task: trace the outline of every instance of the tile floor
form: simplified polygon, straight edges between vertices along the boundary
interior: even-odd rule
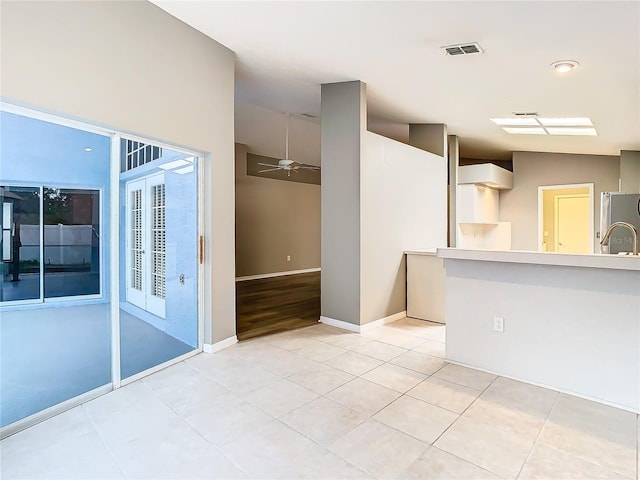
[[[617,479],[638,480],[640,431],[636,414],[444,362],[444,326],[404,319],[361,335],[322,325],[243,342],[214,355],[202,354],[97,399],[8,438],[1,443],[1,478],[116,479],[190,479],[194,478],[383,479]]]

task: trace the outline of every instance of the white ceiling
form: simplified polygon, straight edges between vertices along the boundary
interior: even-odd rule
[[[320,116],[320,84],[359,79],[367,84],[370,129],[403,138],[408,123],[447,123],[449,133],[459,135],[462,158],[509,159],[512,151],[540,151],[618,155],[620,150],[640,150],[640,2],[636,1],[391,1],[293,2],[271,1],[184,1],[152,0],[156,5],[236,52],[236,140],[265,155],[283,155],[284,145],[284,117],[275,111]],[[543,116],[590,117],[598,130],[598,137],[514,136],[505,133],[488,119],[507,116],[517,111],[536,112]],[[310,162],[319,156],[319,123],[297,116],[291,123],[300,125],[297,138],[292,128],[292,159],[297,148]],[[486,52],[475,55],[452,57],[444,55],[440,46],[477,41]],[[566,59],[579,61],[580,67],[562,76],[549,67],[552,62]]]

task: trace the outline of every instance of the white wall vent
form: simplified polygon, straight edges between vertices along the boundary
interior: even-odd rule
[[[442,47],[447,55],[453,56],[458,55],[465,55],[472,54],[483,53],[483,49],[479,45],[478,43],[467,43],[463,44],[453,45]]]

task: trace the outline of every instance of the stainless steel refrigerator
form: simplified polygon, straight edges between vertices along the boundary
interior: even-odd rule
[[[602,238],[610,225],[616,222],[626,222],[632,224],[640,231],[640,194],[630,194],[611,192],[603,192],[601,196],[601,217],[600,238]],[[621,252],[633,252],[633,236],[629,229],[621,227],[617,227],[611,235],[609,243],[609,253],[614,254]]]

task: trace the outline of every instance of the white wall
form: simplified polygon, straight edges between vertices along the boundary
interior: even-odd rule
[[[0,93],[4,99],[73,118],[126,131],[205,152],[205,218],[204,233],[206,237],[205,270],[205,342],[210,343],[235,335],[234,210],[234,53],[149,3],[134,1],[48,2],[2,2],[1,37],[2,47]]]
[[[500,220],[512,222],[512,249],[537,251],[538,241],[538,186],[588,183],[594,183],[594,199],[595,225],[600,225],[600,193],[604,191],[618,191],[618,181],[620,170],[619,156],[561,154],[530,152],[513,152],[513,189],[500,191]],[[598,246],[599,240],[594,237],[594,245]]]
[[[640,412],[640,271],[577,267],[445,259],[447,301],[447,359],[510,377],[562,390],[624,407]],[[494,316],[504,317],[504,333],[493,331]]]
[[[447,242],[447,162],[445,158],[370,132],[364,132],[362,142],[360,190],[361,200],[361,273],[361,308],[360,317],[363,324],[406,310],[406,291],[404,250],[444,247]]]

